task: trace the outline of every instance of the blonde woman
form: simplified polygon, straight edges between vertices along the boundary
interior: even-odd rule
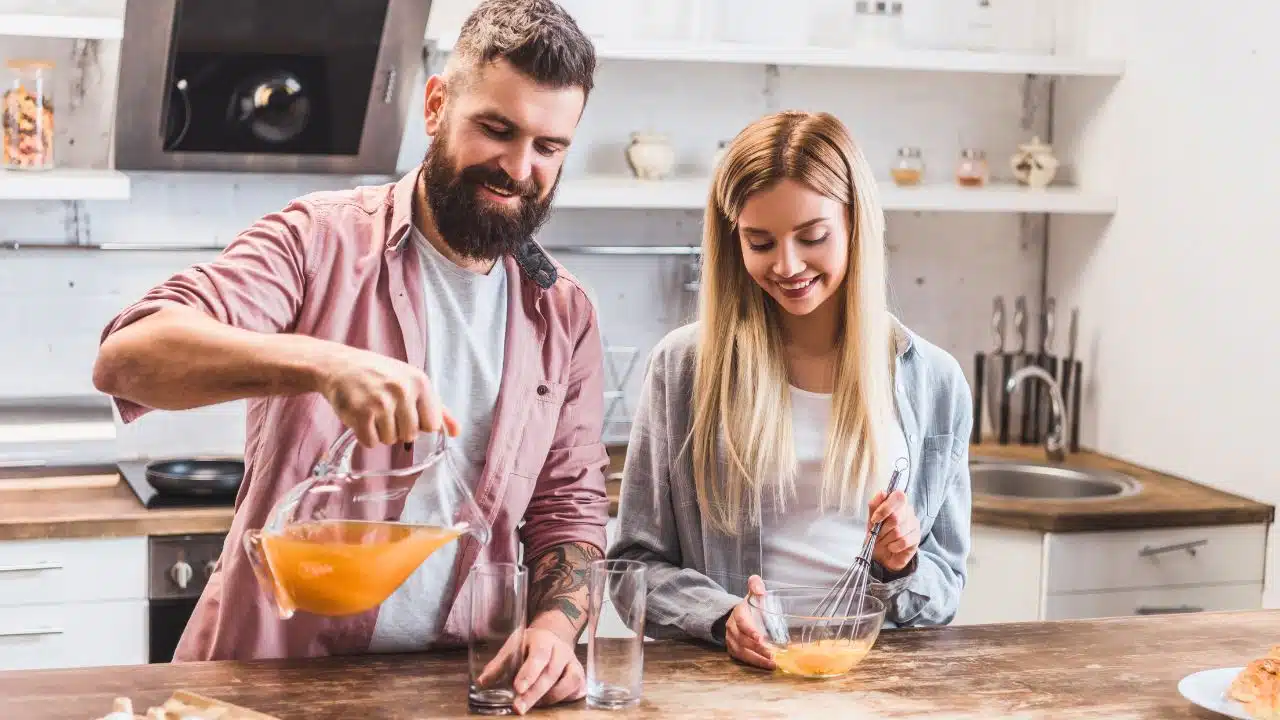
[[[717,171],[705,217],[700,320],[670,333],[652,353],[629,444],[622,489],[618,534],[609,556],[644,561],[648,567],[647,635],[658,637],[685,634],[724,645],[737,660],[772,669],[772,659],[747,613],[746,594],[784,586],[831,587],[863,545],[870,522],[885,521],[873,551],[872,593],[887,602],[887,627],[947,624],[957,611],[969,548],[970,492],[968,469],[971,391],[956,359],[906,328],[886,310],[884,223],[872,171],[840,120],[826,113],[782,112],[765,117],[743,130],[731,144]],[[885,496],[884,490],[899,458],[906,459],[906,488]]]

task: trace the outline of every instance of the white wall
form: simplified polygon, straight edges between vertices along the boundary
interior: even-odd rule
[[[769,110],[790,107],[830,110],[846,121],[883,175],[900,144],[921,145],[933,179],[949,177],[962,145],[985,146],[997,176],[1007,175],[1005,158],[1027,135],[1020,129],[1021,78],[919,73],[887,73],[783,68],[771,82],[762,66],[670,64],[606,61],[599,68],[597,84],[565,172],[626,172],[622,150],[633,129],[666,132],[679,151],[684,172],[705,168],[718,142]],[[207,252],[24,251],[0,253],[0,396],[92,392],[90,372],[100,329],[114,313],[178,268],[213,255]],[[1039,296],[1041,242],[1021,239],[1016,215],[892,214],[888,221],[891,285],[895,309],[906,322],[957,356],[967,369],[976,350],[988,346],[991,297],[1003,293],[1010,310],[1015,295]],[[347,186],[347,178],[279,178],[178,174],[138,174],[131,201],[87,203],[88,231],[93,242],[222,244],[257,217],[312,189]],[[681,290],[684,259],[565,256],[559,258],[597,293],[604,332],[611,343],[638,346],[643,357],[660,336],[689,317],[693,296]],[[556,214],[542,239],[553,244],[697,244],[701,216],[697,212],[566,211]],[[121,430],[125,455],[240,451],[244,431],[239,404],[197,412],[156,414]],[[58,239],[66,235],[60,203],[0,203],[0,240]],[[109,151],[99,126],[82,129],[70,156],[85,164],[102,165]],[[44,54],[67,58],[70,43],[22,44],[0,37],[0,56]],[[427,147],[419,115],[413,114],[405,140],[401,166],[412,167]],[[431,25],[437,31],[459,23],[473,0],[450,3],[437,0]],[[103,68],[95,81],[111,85],[111,68]],[[628,387],[637,390],[644,362],[640,362]]]
[[[1082,414],[1083,443],[1104,452],[1274,504],[1280,503],[1280,470],[1270,452],[1275,441],[1273,414],[1280,401],[1280,334],[1276,329],[1280,299],[1280,224],[1274,175],[1280,159],[1274,104],[1280,59],[1273,32],[1280,23],[1280,6],[1269,0],[1250,0],[1222,5],[1189,0],[1113,0],[1093,3],[1089,47],[1120,50],[1128,61],[1126,76],[1108,97],[1093,83],[1070,83],[1060,94],[1056,138],[1068,138],[1083,182],[1114,187],[1120,196],[1119,212],[1109,224],[1079,219],[1055,220],[1051,231],[1049,288],[1060,297],[1059,307],[1079,305],[1087,391]],[[1271,552],[1267,577],[1267,605],[1280,606],[1276,553]],[[1101,104],[1100,113],[1073,112]]]

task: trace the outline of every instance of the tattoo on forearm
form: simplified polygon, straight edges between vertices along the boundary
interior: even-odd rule
[[[602,557],[602,553],[595,546],[581,543],[567,543],[552,547],[532,561],[529,594],[530,618],[549,610],[559,610],[578,631],[585,625],[588,601],[587,574],[589,563]]]

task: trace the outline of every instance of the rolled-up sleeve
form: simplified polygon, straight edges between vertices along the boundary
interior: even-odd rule
[[[264,333],[285,332],[293,328],[304,299],[307,280],[306,245],[319,228],[311,206],[299,199],[278,212],[265,216],[241,233],[212,261],[192,265],[149,290],[142,298],[125,308],[107,324],[100,336],[100,344],[114,333],[170,305],[190,307],[230,326]],[[123,421],[128,423],[149,412],[150,408],[122,398],[113,398]]]
[[[594,311],[588,303],[583,313],[586,321],[574,347],[564,398],[550,448],[540,471],[520,529],[520,536],[528,558],[534,558],[554,546],[569,543],[587,543],[605,552],[609,502],[606,494],[605,473],[609,460],[602,438],[604,408],[603,347]]]

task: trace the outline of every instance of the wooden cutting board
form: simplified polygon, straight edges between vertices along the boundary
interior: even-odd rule
[[[113,711],[98,720],[185,720],[189,719],[210,720],[281,720],[277,717],[269,715],[185,690],[176,690],[163,705],[150,707],[144,715],[134,714],[132,703],[128,698],[120,697],[113,702]]]

